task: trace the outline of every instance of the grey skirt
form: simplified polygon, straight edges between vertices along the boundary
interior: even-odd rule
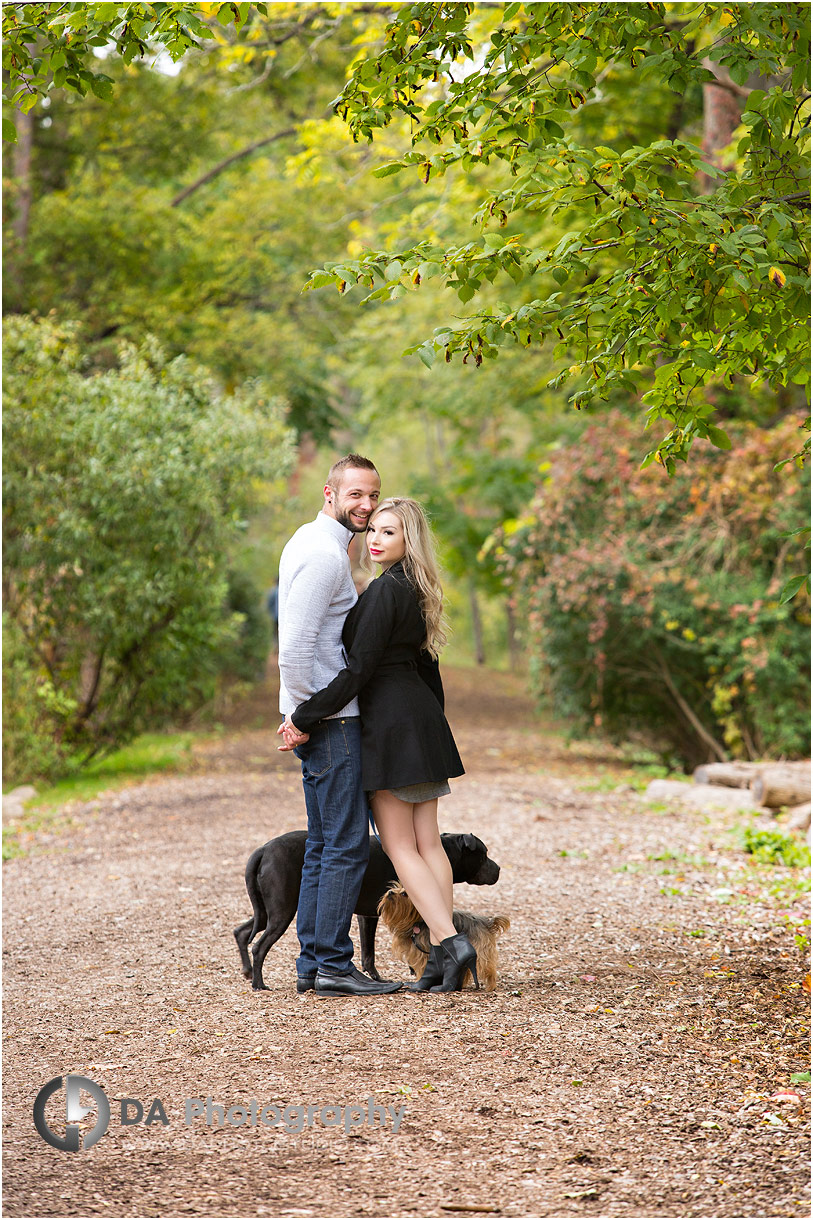
[[[448,782],[444,781],[429,781],[389,790],[397,798],[408,803],[418,803],[435,799],[451,793],[451,789]]]

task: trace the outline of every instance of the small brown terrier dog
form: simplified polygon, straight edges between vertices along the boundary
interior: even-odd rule
[[[428,959],[429,945],[428,930],[420,915],[401,885],[395,883],[381,898],[378,908],[379,914],[385,925],[393,933],[392,950],[396,957],[406,962],[420,979]],[[453,910],[453,922],[456,930],[468,938],[476,950],[478,978],[484,990],[489,992],[495,990],[497,973],[497,938],[510,927],[510,920],[504,916],[486,917],[459,910]],[[463,985],[473,981],[471,971],[464,974]]]

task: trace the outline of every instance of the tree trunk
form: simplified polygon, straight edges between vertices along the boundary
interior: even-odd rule
[[[15,184],[12,230],[15,239],[12,255],[9,260],[8,276],[13,289],[14,308],[23,309],[25,279],[24,275],[32,199],[31,163],[32,159],[34,128],[34,116],[32,110],[27,113],[18,110],[13,114],[18,137],[12,153],[12,172]]]
[[[727,69],[707,57],[702,64],[718,79],[703,85],[704,114],[702,147],[705,159],[711,164],[722,169],[729,169],[719,152],[731,143],[734,131],[739,126],[744,98],[748,91],[742,91],[731,79]],[[711,193],[715,188],[715,180],[706,174],[700,174],[697,181],[702,194]]]
[[[775,809],[785,806],[797,806],[809,800],[811,791],[811,772],[810,761],[804,762],[779,764],[762,768],[751,784],[751,791],[759,804]]]
[[[482,623],[475,581],[471,576],[468,583],[469,597],[472,620],[472,630],[476,664],[480,666],[485,665],[486,660],[484,647]]]
[[[300,494],[303,474],[313,462],[317,454],[317,447],[313,439],[309,434],[305,434],[298,440],[296,463],[288,479],[288,491],[291,496],[296,496]],[[318,503],[320,489],[313,487],[314,502]]]
[[[519,667],[520,650],[516,627],[516,617],[512,603],[509,599],[506,604],[507,642],[509,658],[509,667],[512,672],[516,672]]]

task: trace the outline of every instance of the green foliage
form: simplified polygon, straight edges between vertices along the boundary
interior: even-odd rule
[[[769,422],[799,406],[807,317],[799,323],[807,250],[803,163],[809,120],[805,94],[807,14],[803,5],[404,4],[388,10],[356,4],[186,5],[4,4],[7,114],[26,107],[32,159],[6,158],[6,311],[81,320],[89,368],[114,368],[121,339],[141,345],[147,330],[160,335],[169,357],[182,353],[209,368],[230,388],[258,375],[287,406],[287,421],[302,439],[302,474],[315,444],[368,450],[383,468],[387,489],[428,499],[444,549],[450,608],[458,624],[481,605],[487,634],[512,636],[487,539],[502,520],[519,516],[547,443],[574,438],[606,399],[674,428],[660,452],[670,469],[696,435],[725,446],[731,418]],[[746,114],[733,144],[704,169],[699,145],[708,58]],[[255,558],[235,560],[269,583],[284,531],[276,490],[254,532]],[[291,481],[285,511],[293,515],[312,512],[307,483]],[[785,565],[783,597],[806,598],[801,563]],[[329,293],[300,291],[310,267]],[[354,144],[330,104],[341,93]],[[803,449],[790,432],[784,459]]]
[[[231,676],[247,682],[257,682],[263,678],[271,643],[271,622],[263,603],[263,594],[247,572],[232,569],[228,575],[227,606],[232,615],[236,616],[239,623],[239,632],[231,646],[224,651],[221,660],[222,670]]]
[[[762,864],[779,864],[788,867],[806,867],[810,865],[810,849],[780,831],[758,829],[752,826],[746,826],[743,831],[742,838],[743,849]]]
[[[477,212],[478,236],[450,244],[431,239],[366,252],[361,258],[326,264],[310,277],[308,288],[363,286],[366,301],[393,300],[432,278],[452,289],[462,303],[483,304],[411,348],[427,366],[457,354],[477,366],[511,344],[532,347],[552,339],[554,360],[562,364],[550,385],[570,385],[573,408],[645,395],[647,425],[665,423],[669,430],[647,457],[673,470],[698,437],[726,449],[731,441],[716,422],[709,388],[743,379],[773,388],[809,385],[808,309],[809,293],[809,5],[797,3],[701,5],[557,3],[493,6],[418,3],[399,5],[380,45],[358,59],[338,105],[355,138],[371,138],[396,119],[408,118],[412,149],[374,171],[382,177],[409,169],[425,182],[452,172],[487,174]],[[742,100],[736,147],[716,151],[713,165],[695,141],[703,88],[718,86]],[[491,283],[499,284],[504,300],[491,304]]]
[[[771,430],[737,426],[735,450],[720,453],[707,444],[698,448],[691,470],[683,468],[669,481],[655,468],[640,470],[634,424],[617,413],[590,427],[578,444],[553,450],[535,499],[521,518],[507,524],[496,542],[507,584],[526,608],[528,638],[539,692],[559,714],[623,740],[640,740],[674,753],[689,766],[712,757],[804,754],[809,738],[809,597],[802,591],[792,603],[780,604],[779,595],[787,570],[802,564],[801,542],[787,531],[787,522],[806,512],[809,479],[792,464],[776,470],[777,459],[799,428],[799,419],[790,418]]]
[[[7,215],[13,220],[27,189],[30,196],[26,239],[9,223],[5,231],[4,311],[81,319],[89,353],[98,366],[113,363],[122,338],[140,344],[147,330],[160,335],[169,355],[184,354],[212,369],[229,387],[261,375],[287,403],[288,421],[299,434],[324,443],[337,427],[345,426],[349,407],[340,370],[329,368],[330,354],[355,312],[352,303],[300,293],[305,275],[315,256],[339,257],[356,233],[358,222],[346,220],[391,194],[385,185],[373,192],[359,179],[359,159],[340,123],[314,123],[344,82],[344,29],[353,25],[340,6],[322,5],[303,12],[300,5],[278,4],[267,19],[254,6],[238,37],[207,14],[211,37],[202,51],[189,50],[177,75],[168,75],[137,59],[127,65],[113,52],[102,61],[115,87],[115,104],[90,96],[80,100],[66,88],[54,88],[31,110],[32,144],[30,167],[24,179],[14,179],[15,159],[6,158]]]
[[[47,690],[38,680],[38,669],[22,631],[10,617],[3,613],[3,768],[6,782],[13,784],[28,780],[33,776],[51,779],[64,769],[63,755],[55,738],[55,719],[46,702]]]
[[[150,46],[163,48],[175,63],[212,34],[211,29],[201,20],[202,6],[173,1],[162,3],[80,3],[55,5],[51,3],[4,4],[3,9],[3,63],[6,86],[3,96],[24,113],[54,89],[64,88],[84,97],[89,93],[104,100],[112,97],[114,81],[107,75],[92,69],[94,49],[113,46],[126,65],[148,54]],[[265,4],[220,4],[216,19],[223,25],[244,26],[252,7],[265,14]],[[16,141],[16,129],[10,122],[3,137]]]
[[[25,640],[29,672],[63,757],[87,757],[106,751],[210,698],[223,657],[233,653],[245,617],[228,610],[228,558],[243,532],[254,480],[272,477],[289,467],[290,438],[280,421],[280,409],[255,383],[225,398],[205,373],[183,357],[168,362],[154,340],[122,350],[119,368],[85,377],[77,328],[12,316],[5,324],[4,393],[5,605],[19,635]],[[31,700],[31,678],[19,698]]]

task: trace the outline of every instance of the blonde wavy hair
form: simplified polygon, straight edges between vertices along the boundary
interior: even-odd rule
[[[400,519],[404,531],[405,553],[402,563],[407,576],[416,591],[426,627],[426,637],[423,648],[435,659],[447,640],[443,610],[443,597],[433,535],[422,507],[412,499],[395,497],[381,501],[371,515],[368,524],[383,512],[390,512]],[[366,547],[362,565],[371,574],[375,569]]]

